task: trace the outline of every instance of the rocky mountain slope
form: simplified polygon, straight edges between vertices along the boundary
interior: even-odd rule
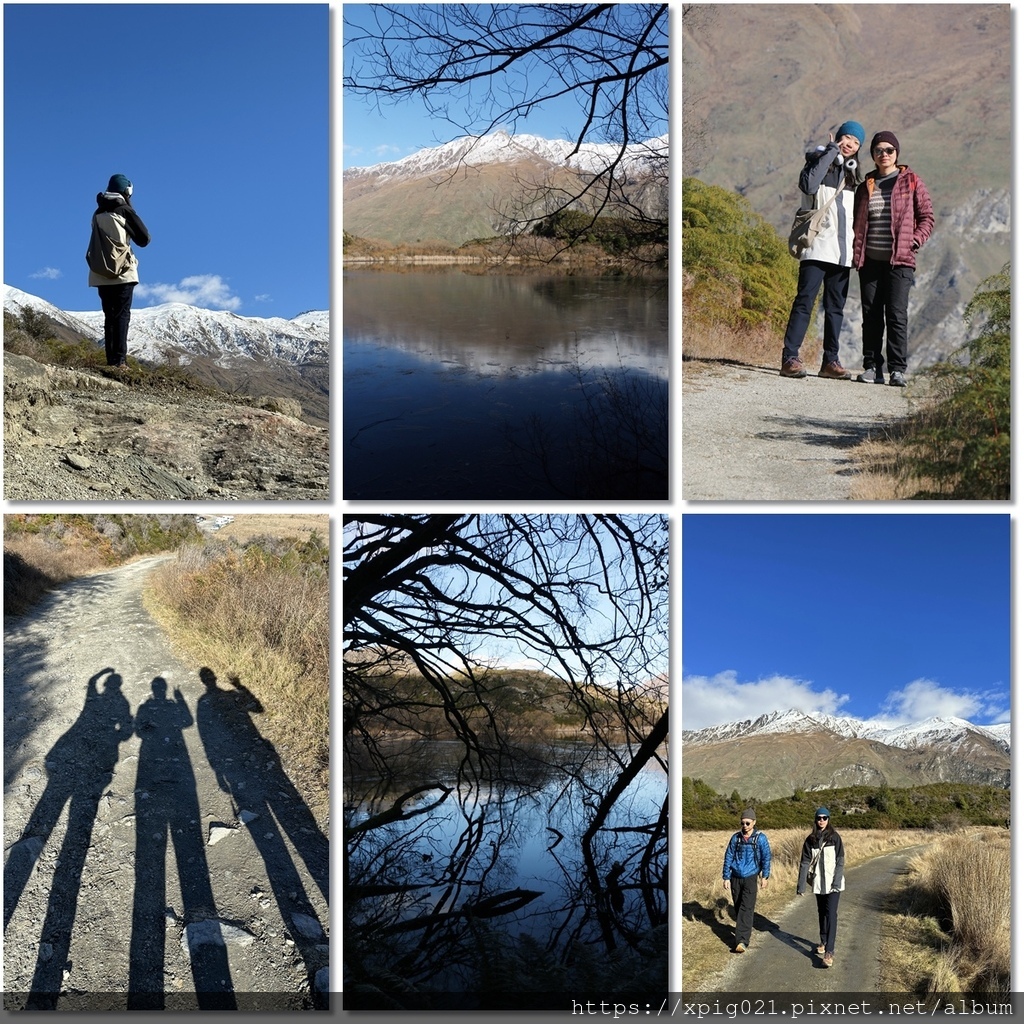
[[[934,718],[916,724],[896,726],[820,713],[788,710],[745,721],[681,732],[683,775],[701,779],[719,792],[738,791],[764,799],[788,796],[797,788],[812,790],[857,785],[905,786],[946,781],[978,783],[1007,787],[1010,779],[1010,725],[980,726],[958,718]]]
[[[180,303],[169,303],[133,309],[129,338],[129,354],[138,360],[160,366],[185,367],[193,378],[233,393],[281,395],[300,402],[303,418],[316,425],[326,426],[329,419],[329,376],[330,316],[328,311],[310,311],[292,319],[247,317],[222,310],[207,310]],[[4,309],[17,315],[27,308],[42,314],[68,339],[82,337],[102,343],[104,314],[99,310],[67,312],[39,297],[4,285]]]
[[[576,154],[572,142],[497,132],[482,137],[466,136],[445,144],[420,151],[397,161],[343,171],[345,230],[352,234],[396,243],[437,241],[458,245],[472,239],[505,234],[510,220],[545,214],[548,193],[532,194],[539,185],[570,189],[608,168],[619,156],[619,147],[606,144],[584,144]],[[649,194],[649,184],[665,174],[668,152],[667,135],[628,146],[615,172],[639,195]]]
[[[916,285],[910,296],[910,370],[939,359],[966,338],[962,314],[979,283],[1010,260],[1011,118],[1011,35],[1009,6],[989,4],[909,5],[809,5],[695,5],[683,15],[683,173],[741,193],[785,238],[800,198],[796,184],[806,146],[826,140],[830,129],[849,117],[861,121],[870,137],[881,128],[895,132],[901,143],[901,162],[908,163],[926,182],[935,208],[935,231],[919,255]],[[853,276],[840,357],[850,365],[860,365],[861,320],[858,282]],[[874,169],[866,147],[859,156],[863,173]]]
[[[235,404],[230,397],[171,377],[132,371],[115,380],[99,373],[40,364],[26,356],[4,353],[4,497],[9,500],[329,500],[329,430],[303,422],[292,415],[297,409],[270,399],[264,408]]]

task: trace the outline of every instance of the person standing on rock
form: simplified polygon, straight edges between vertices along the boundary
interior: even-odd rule
[[[824,325],[823,357],[818,377],[847,381],[851,375],[843,368],[839,359],[839,340],[853,259],[853,194],[860,178],[856,158],[866,134],[860,123],[850,120],[840,125],[826,144],[807,153],[799,181],[803,210],[820,210],[831,207],[821,220],[818,234],[801,253],[797,292],[792,306],[783,344],[781,377],[802,378],[808,376],[799,356],[819,290],[823,290]]]
[[[731,891],[736,920],[735,941],[732,952],[739,953],[745,952],[750,943],[759,877],[761,889],[766,887],[770,876],[771,860],[770,845],[764,833],[755,829],[756,817],[753,808],[745,809],[740,821],[740,830],[732,836],[726,848],[723,866],[723,888]]]
[[[110,179],[106,191],[96,194],[97,209],[92,218],[92,232],[86,258],[90,270],[88,286],[97,287],[104,316],[104,336],[107,366],[126,368],[127,342],[134,286],[139,282],[138,263],[129,243],[134,242],[142,248],[149,244],[151,235],[131,204],[133,183],[123,174],[115,174]]]
[[[823,967],[830,968],[833,964],[837,927],[838,908],[840,896],[845,887],[844,867],[845,857],[843,842],[839,834],[830,824],[830,814],[827,808],[819,807],[815,813],[815,827],[803,843],[796,894],[803,895],[808,885],[817,898],[820,942],[815,952],[823,958]]]
[[[924,182],[906,165],[898,164],[900,144],[893,132],[882,131],[875,134],[871,143],[871,154],[876,166],[856,191],[854,202],[854,263],[859,275],[863,312],[863,372],[855,378],[860,382],[884,384],[882,344],[884,333],[891,386],[905,387],[908,351],[908,310],[910,289],[914,286],[917,252],[931,234],[934,224],[932,201]]]

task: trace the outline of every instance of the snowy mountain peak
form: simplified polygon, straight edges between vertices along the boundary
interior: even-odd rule
[[[384,181],[394,177],[421,177],[448,172],[466,166],[531,161],[569,167],[586,173],[597,174],[605,170],[622,155],[617,172],[628,175],[646,173],[668,159],[668,135],[626,146],[624,154],[620,145],[603,143],[584,143],[577,148],[575,143],[564,140],[549,140],[529,134],[510,134],[502,129],[483,136],[464,136],[436,147],[426,148],[396,161],[379,163],[371,166],[347,169],[342,177],[375,176]]]
[[[146,361],[163,362],[171,349],[186,363],[192,355],[206,356],[221,366],[240,359],[274,359],[293,364],[328,361],[330,335],[329,311],[310,311],[291,319],[250,317],[223,310],[208,310],[177,302],[171,302],[149,307],[133,308],[129,340],[129,353]],[[104,317],[101,311],[66,312],[40,298],[4,285],[4,308],[19,314],[23,308],[33,308],[87,337],[102,338]]]
[[[717,725],[698,730],[684,731],[683,738],[688,745],[709,744],[753,736],[816,732],[827,732],[844,738],[868,740],[906,749],[914,749],[939,744],[955,747],[980,740],[992,742],[1009,753],[1011,736],[1009,723],[983,726],[955,717],[933,717],[917,723],[893,723],[882,719],[864,720],[851,717],[838,717],[821,712],[791,709],[764,714],[755,719]]]

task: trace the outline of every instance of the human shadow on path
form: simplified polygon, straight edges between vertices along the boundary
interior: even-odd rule
[[[48,783],[17,843],[12,847],[4,868],[4,927],[5,933],[34,867],[63,810],[70,800],[67,826],[51,884],[47,910],[41,931],[36,966],[26,1009],[55,1009],[67,961],[85,860],[90,845],[100,797],[111,780],[120,745],[132,736],[132,718],[128,702],[121,691],[122,679],[112,668],[105,668],[88,680],[85,704],[74,724],[58,739],[45,758]],[[97,683],[106,676],[102,692]]]
[[[206,755],[221,789],[231,796],[235,813],[246,826],[261,857],[283,921],[305,962],[311,991],[315,991],[315,972],[323,958],[314,947],[327,941],[312,903],[284,839],[286,835],[329,906],[329,844],[309,809],[285,771],[272,744],[261,735],[251,716],[264,712],[261,702],[235,676],[229,679],[232,689],[219,688],[215,673],[205,666],[199,673],[206,690],[197,703],[197,722]]]
[[[164,988],[167,837],[169,832],[173,844],[183,907],[183,919],[197,1001],[200,1009],[236,1009],[227,953],[218,926],[209,932],[189,926],[218,919],[205,851],[195,778],[182,733],[194,720],[179,689],[175,688],[173,700],[167,698],[167,681],[157,676],[151,683],[153,696],[143,703],[136,712],[135,730],[141,741],[135,794],[136,824],[135,880],[130,951],[128,1009],[164,1009]]]

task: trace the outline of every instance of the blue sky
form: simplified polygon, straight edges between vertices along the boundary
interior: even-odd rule
[[[141,287],[136,288],[135,307],[176,300],[247,315],[292,317],[304,311],[329,308],[329,33],[327,4],[9,4],[4,7],[4,282],[72,311],[98,308],[96,289],[88,289],[85,253],[96,196],[114,173],[124,173],[134,184],[133,204],[152,235],[151,245],[138,251]]]
[[[951,714],[983,725],[1010,720],[1010,523],[1008,515],[909,514],[895,515],[688,515],[683,519],[683,728],[699,728],[790,708],[903,724]]]
[[[422,149],[442,144],[467,133],[444,119],[431,115],[421,99],[414,97],[375,105],[364,96],[343,91],[343,167],[355,167],[396,160]],[[530,134],[549,139],[574,139],[583,123],[580,111],[580,97],[570,95],[548,103],[513,123],[502,125],[509,133]],[[459,126],[467,126],[476,132],[472,111],[479,108],[488,89],[507,90],[509,96],[522,96],[524,87],[511,72],[502,77],[497,86],[489,80],[483,80],[466,91],[464,102],[452,101],[449,113]],[[373,4],[350,4],[344,4],[344,37],[350,39],[374,24]],[[354,47],[350,46],[345,51],[345,76],[358,75],[359,65]],[[666,123],[656,134],[668,131]]]

